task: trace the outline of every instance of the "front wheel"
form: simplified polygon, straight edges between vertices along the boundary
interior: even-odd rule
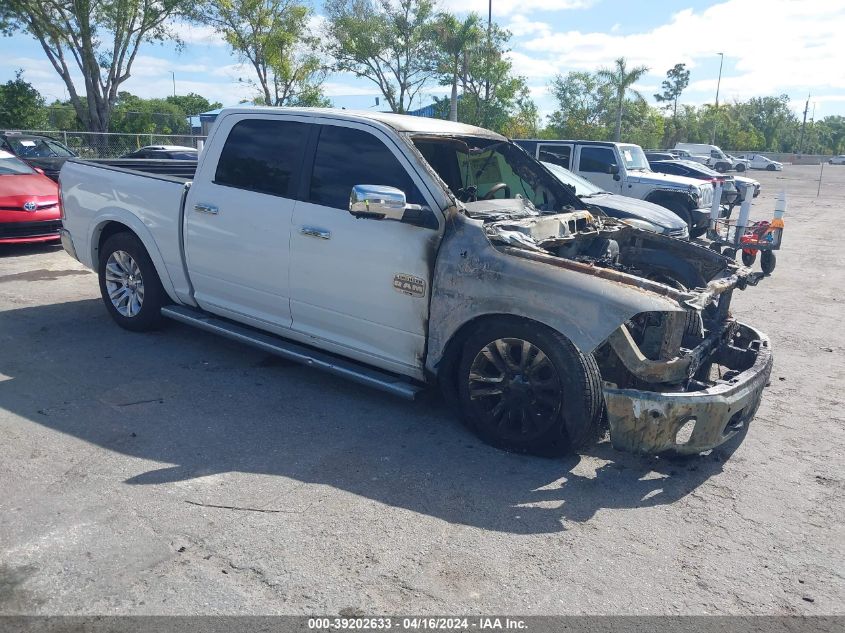
[[[507,450],[530,453],[549,457],[562,455],[596,440],[599,433],[603,400],[599,370],[592,355],[584,355],[564,336],[539,324],[502,317],[484,324],[465,342],[457,376],[460,405],[467,424],[487,443]]]
[[[775,171],[776,169],[775,165],[768,165],[766,169],[768,170],[766,171]]]
[[[736,166],[736,171],[739,172],[743,172],[746,170],[746,166],[743,164],[741,163]]]
[[[143,245],[135,235],[128,233],[118,233],[108,238],[101,249],[99,264],[99,281],[102,297],[108,311],[117,324],[126,329],[134,331],[145,331],[155,329],[160,326],[162,318],[160,311],[166,297],[155,268]]]
[[[757,256],[757,252],[752,250],[748,250],[744,249],[742,252],[742,259],[743,265],[747,267],[751,267],[755,263]]]

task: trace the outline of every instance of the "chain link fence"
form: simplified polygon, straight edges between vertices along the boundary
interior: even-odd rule
[[[13,132],[46,136],[59,141],[81,157],[86,158],[116,158],[148,145],[169,145],[189,147],[201,149],[204,142],[207,137],[194,135],[127,134],[123,133],[98,133],[88,132],[44,130],[17,130]]]

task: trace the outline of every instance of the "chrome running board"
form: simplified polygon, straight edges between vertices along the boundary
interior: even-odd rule
[[[197,310],[181,306],[172,305],[161,308],[161,316],[237,341],[296,363],[316,368],[366,386],[374,388],[412,401],[426,387],[407,379],[283,339],[279,337]]]

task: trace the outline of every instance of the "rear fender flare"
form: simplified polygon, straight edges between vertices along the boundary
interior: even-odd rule
[[[118,208],[106,208],[92,220],[91,229],[88,234],[91,235],[91,260],[96,270],[99,265],[99,248],[100,238],[105,227],[111,223],[116,223],[124,226],[128,232],[132,232],[140,240],[147,252],[157,272],[163,288],[171,300],[177,303],[181,303],[177,297],[173,283],[168,273],[166,265],[149,228],[135,215],[126,210]]]

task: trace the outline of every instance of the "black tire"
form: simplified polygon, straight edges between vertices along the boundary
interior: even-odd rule
[[[767,275],[772,273],[776,266],[776,257],[774,251],[761,251],[761,268],[763,272]]]
[[[600,423],[604,405],[600,372],[592,355],[584,355],[564,336],[542,325],[525,320],[502,317],[487,321],[468,337],[464,345],[457,373],[459,401],[465,423],[484,441],[501,449],[550,457],[560,456],[596,441],[603,431]],[[479,395],[479,391],[487,390],[499,392]],[[471,376],[475,376],[472,387]]]
[[[743,172],[746,170],[746,166],[742,163],[738,164],[737,163],[736,170],[738,172]]]
[[[735,260],[737,251],[735,248],[727,247],[722,250],[722,255],[732,260]]]
[[[742,262],[744,266],[749,267],[753,266],[756,260],[757,256],[757,252],[746,252],[744,249],[742,252]]]
[[[776,170],[775,165],[771,165],[771,164],[766,167],[767,172],[768,171],[774,171]]]
[[[720,173],[724,173],[728,170],[727,169],[724,163],[717,163],[715,167],[716,171]]]
[[[692,218],[691,213],[685,204],[677,200],[671,200],[661,205],[674,213],[686,223],[691,237],[693,237],[693,231],[695,230],[692,224]]]
[[[157,272],[142,243],[133,233],[121,232],[109,237],[101,248],[100,253],[98,272],[101,295],[109,313],[116,323],[127,330],[136,331],[149,331],[160,327],[162,320],[160,310],[168,299],[163,289]],[[119,282],[114,281],[114,262],[110,267],[111,275],[107,281],[107,264],[114,253],[123,253],[128,255],[140,271],[128,283],[134,285],[135,295],[141,298],[135,302],[137,310],[128,310],[128,314],[122,314],[112,301],[107,284],[111,282],[114,291],[116,283],[118,292],[128,287],[126,280]]]

